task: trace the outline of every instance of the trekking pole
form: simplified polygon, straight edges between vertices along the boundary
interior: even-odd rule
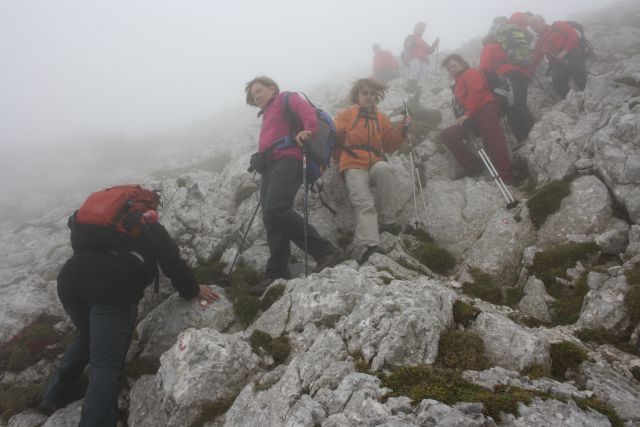
[[[439,49],[439,44],[436,46],[435,59],[436,77],[439,77],[439,67],[438,57]]]
[[[303,205],[304,221],[304,272],[306,278],[308,275],[308,209],[308,197],[307,174],[307,154],[308,148],[305,142],[302,147],[302,157],[303,175],[304,197]]]
[[[243,246],[256,215],[261,205],[262,197],[259,197],[258,202],[254,211],[251,217],[247,227],[243,234],[242,238],[235,256],[227,275],[230,278],[236,263],[242,250],[242,246]],[[254,174],[252,180],[255,179],[256,172],[254,170]]]
[[[494,180],[500,191],[505,198],[507,202],[506,208],[511,209],[517,206],[519,202],[515,200],[508,188],[504,183],[484,149],[482,144],[478,143],[476,138],[472,135],[468,135],[468,141],[473,144],[485,166],[488,170],[491,176]]]
[[[410,152],[410,159],[412,170],[412,181],[414,188],[414,202],[416,218],[416,224],[418,221],[417,202],[415,192],[415,180],[417,177],[418,184],[423,206],[425,218],[425,223],[427,227],[427,231],[431,234],[431,232],[427,217],[428,216],[425,197],[421,180],[419,172],[415,165],[415,158],[417,158],[413,144],[410,132],[409,125],[405,125],[407,126],[407,135],[409,144]],[[403,99],[405,110],[405,115],[410,116],[408,105],[406,99]]]

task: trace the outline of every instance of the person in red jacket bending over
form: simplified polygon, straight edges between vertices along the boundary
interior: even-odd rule
[[[386,83],[397,78],[400,74],[399,70],[399,66],[393,54],[388,50],[382,50],[378,43],[371,45],[374,53],[373,64],[373,79],[381,83]]]
[[[564,99],[569,91],[569,83],[571,79],[580,91],[585,89],[587,78],[587,73],[583,56],[580,47],[580,36],[574,27],[566,22],[555,22],[551,25],[547,24],[542,16],[534,15],[529,20],[529,24],[537,35],[537,39],[532,55],[532,72],[545,56],[549,62],[553,85],[560,96]]]
[[[478,69],[470,68],[467,62],[458,54],[451,54],[444,59],[442,66],[455,81],[453,88],[454,94],[454,112],[457,118],[455,125],[443,130],[440,137],[452,154],[468,175],[472,175],[482,171],[482,164],[469,150],[464,141],[470,135],[477,135],[481,137],[486,151],[503,181],[509,185],[513,180],[511,162],[508,151],[506,139],[500,128],[499,123],[500,118],[498,105],[488,87],[484,73]]]
[[[409,68],[408,76],[409,80],[408,89],[417,87],[417,82],[426,79],[427,67],[429,63],[428,57],[435,52],[439,44],[439,38],[437,38],[431,46],[422,38],[427,25],[423,22],[418,22],[415,26],[412,34],[406,37],[404,44],[405,57]]]
[[[514,105],[507,109],[506,114],[509,126],[519,144],[523,144],[527,141],[529,133],[535,123],[535,119],[528,107],[527,102],[528,88],[530,80],[530,72],[524,63],[514,64],[508,57],[507,53],[495,34],[491,33],[483,41],[484,46],[480,58],[479,68],[484,72],[495,73],[508,79],[513,89],[514,97]],[[527,30],[527,19],[524,13],[516,12],[504,23],[516,25],[524,34]]]

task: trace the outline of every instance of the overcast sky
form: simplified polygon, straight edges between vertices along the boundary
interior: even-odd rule
[[[339,74],[343,75],[369,69],[372,43],[376,42],[398,54],[404,37],[419,19],[428,23],[425,38],[429,42],[440,35],[442,49],[454,49],[467,39],[484,34],[495,16],[526,10],[542,14],[550,21],[564,19],[570,14],[612,4],[616,0],[460,0],[456,1],[426,0],[329,0],[317,1],[295,0],[207,0],[0,0],[0,146],[4,148],[53,143],[80,133],[121,132],[128,136],[183,125],[209,116],[217,111],[241,105],[244,99],[244,83],[257,75],[266,74],[277,80],[281,87],[292,89],[312,86]]]

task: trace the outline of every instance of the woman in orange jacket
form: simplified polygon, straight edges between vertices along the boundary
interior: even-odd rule
[[[405,142],[407,126],[393,127],[388,117],[377,110],[376,105],[384,98],[387,87],[371,79],[360,79],[354,83],[350,93],[352,106],[339,112],[335,118],[338,142],[341,147],[339,151],[339,170],[343,174],[348,189],[350,201],[355,210],[356,222],[354,245],[357,260],[361,263],[365,262],[371,254],[377,251],[380,241],[379,232],[386,231],[397,234],[395,193],[397,185],[397,180],[390,165],[386,162],[385,153],[393,153]],[[375,186],[378,200],[378,212],[370,186]],[[408,124],[408,116],[403,124]],[[379,228],[378,213],[380,221]]]

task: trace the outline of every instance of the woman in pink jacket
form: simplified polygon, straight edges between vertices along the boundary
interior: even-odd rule
[[[261,295],[276,278],[290,279],[288,264],[290,256],[290,240],[300,248],[304,248],[304,220],[293,208],[294,197],[303,181],[301,144],[312,139],[317,129],[317,116],[314,107],[296,93],[281,93],[276,82],[269,77],[260,76],[247,83],[245,88],[247,104],[260,109],[258,116],[262,116],[262,124],[259,137],[259,152],[252,157],[252,166],[262,174],[260,193],[261,197],[263,221],[266,229],[270,255],[264,276],[260,283],[248,290],[252,294]],[[316,267],[313,271],[318,272],[337,261],[338,251],[331,242],[320,236],[314,227],[309,225],[307,229],[307,247],[309,254],[316,260]],[[290,110],[301,124],[301,130],[294,132],[285,116],[285,100],[287,100]]]

